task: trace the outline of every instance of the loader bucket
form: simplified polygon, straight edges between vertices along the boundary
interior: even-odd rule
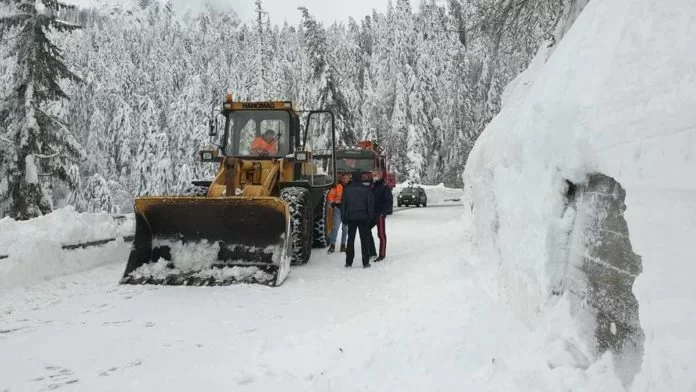
[[[273,286],[280,285],[289,274],[291,251],[289,210],[287,204],[277,197],[228,197],[220,198],[198,197],[143,197],[135,200],[136,233],[127,265],[121,280],[122,284],[151,284],[212,286],[239,283],[258,283]]]

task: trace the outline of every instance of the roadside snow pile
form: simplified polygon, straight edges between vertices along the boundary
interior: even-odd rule
[[[441,183],[437,185],[429,185],[413,184],[413,186],[418,186],[424,189],[428,198],[428,204],[441,204],[445,203],[449,204],[454,203],[461,203],[463,196],[463,189],[451,188],[446,187]],[[409,187],[410,184],[407,182],[396,184],[393,190],[394,202],[396,205],[396,196],[405,188]]]
[[[629,235],[603,230],[603,237],[629,238],[635,253],[643,259],[633,287],[645,340],[635,373],[621,379],[624,385],[634,391],[696,390],[696,355],[696,323],[691,315],[696,314],[696,269],[693,240],[696,226],[696,74],[696,1],[674,0],[668,6],[651,0],[609,0],[591,1],[550,56],[543,48],[529,70],[509,86],[502,110],[482,134],[469,157],[464,176],[465,190],[474,210],[478,256],[482,267],[493,266],[489,273],[491,292],[509,305],[530,326],[546,329],[560,338],[559,331],[571,324],[572,308],[549,324],[548,317],[569,301],[569,277],[578,268],[568,268],[573,227],[578,226],[572,201],[574,193],[566,181],[585,188],[591,177],[601,174],[617,183],[611,192],[619,198],[625,189],[625,220]],[[588,346],[583,355],[597,362],[596,347]],[[608,302],[617,299],[612,291],[601,293]],[[608,320],[610,331],[616,331],[615,320]]]
[[[78,213],[71,207],[64,207],[47,215],[26,221],[17,221],[7,218],[0,220],[0,255],[10,256],[0,260],[0,289],[31,283],[39,280],[90,269],[94,267],[112,262],[126,263],[129,246],[124,244],[122,237],[132,235],[134,231],[133,221],[129,219],[114,220],[111,215],[103,213]],[[100,246],[71,250],[63,249],[63,245],[73,245],[93,241],[105,240],[116,237],[116,240]]]

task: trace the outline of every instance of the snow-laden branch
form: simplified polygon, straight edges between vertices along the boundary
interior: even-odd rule
[[[68,28],[80,29],[84,27],[80,24],[72,23],[66,20],[56,19],[55,22],[57,22]]]
[[[40,159],[51,159],[56,157],[62,154],[62,151],[58,152],[56,152],[52,154],[48,155],[38,154],[34,154],[34,156]]]
[[[22,35],[27,34],[23,31],[19,31],[19,32],[13,35],[9,36],[4,36],[2,37],[3,41],[7,42],[15,39]],[[1,20],[0,22],[1,24]]]
[[[33,14],[25,12],[19,12],[6,16],[0,18],[0,22],[4,22],[9,21],[16,19],[23,18],[30,18],[34,16]]]

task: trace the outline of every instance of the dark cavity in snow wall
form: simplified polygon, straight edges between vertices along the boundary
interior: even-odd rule
[[[632,291],[633,282],[642,271],[642,258],[633,252],[626,221],[624,217],[626,192],[613,178],[600,174],[592,174],[586,184],[576,186],[566,196],[571,198],[577,212],[569,242],[570,250],[569,254],[568,289],[573,310],[581,325],[581,332],[595,350],[595,355],[599,357],[608,351],[613,353],[616,372],[626,387],[630,386],[641,367],[645,337],[639,321],[639,305]]]

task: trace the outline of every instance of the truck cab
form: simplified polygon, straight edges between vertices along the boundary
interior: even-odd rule
[[[362,171],[362,179],[365,184],[370,184],[372,181],[372,170],[381,169],[384,174],[385,183],[392,189],[396,186],[396,175],[390,172],[384,151],[376,142],[370,141],[361,141],[355,147],[336,149],[336,172],[338,177],[345,173],[351,173],[357,170]]]

